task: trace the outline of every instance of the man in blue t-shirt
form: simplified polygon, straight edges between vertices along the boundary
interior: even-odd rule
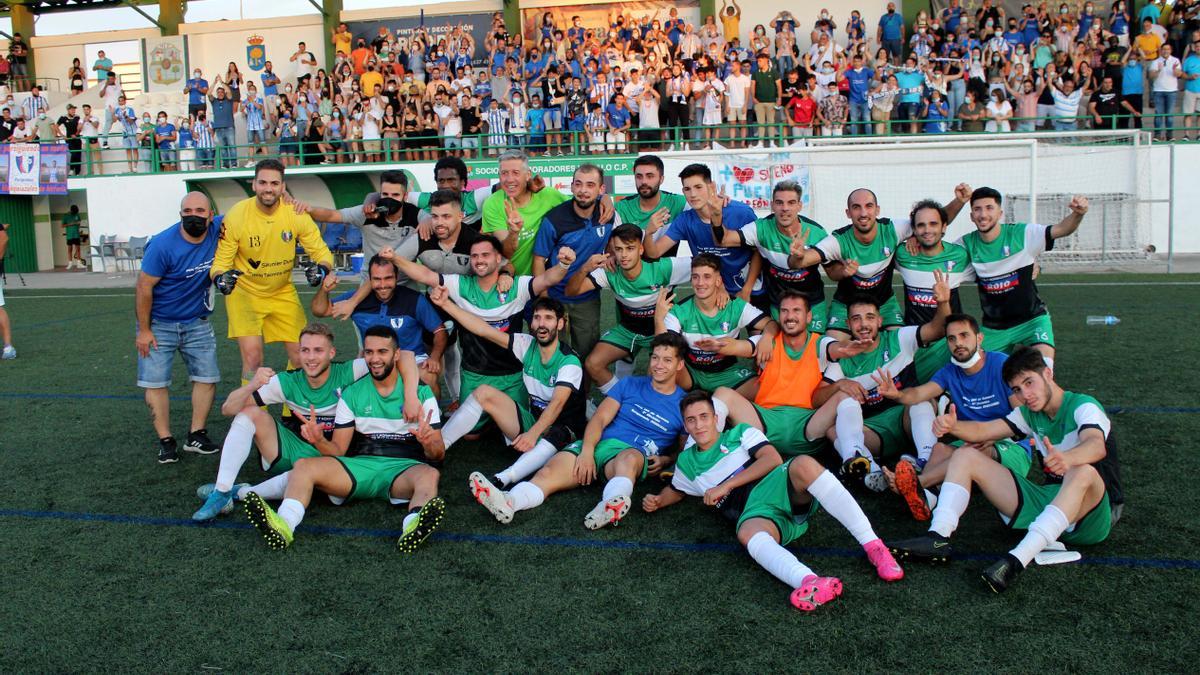
[[[158,151],[158,159],[161,169],[165,171],[175,171],[175,158],[174,143],[177,139],[177,130],[174,124],[170,123],[166,112],[160,111],[157,117],[157,122],[154,128],[154,135],[155,145]]]
[[[215,253],[221,227],[221,217],[214,218],[208,197],[198,191],[186,194],[181,204],[180,221],[152,238],[146,248],[136,286],[135,305],[137,322],[136,345],[138,356],[137,384],[145,390],[145,397],[160,444],[158,463],[178,462],[178,445],[170,430],[168,390],[175,352],[183,356],[193,387],[191,424],[184,450],[205,454],[215,453],[220,449],[207,435],[205,423],[214,399],[216,383],[220,381],[214,333],[208,319],[213,310],[213,295],[209,273]]]
[[[567,341],[583,359],[591,352],[600,336],[601,305],[599,291],[593,291],[575,296],[565,295],[566,280],[572,276],[595,255],[603,255],[613,228],[618,224],[616,214],[606,222],[601,222],[600,200],[605,192],[603,169],[593,164],[581,164],[574,172],[571,188],[573,199],[556,206],[545,215],[534,242],[532,270],[535,276],[560,263],[557,252],[565,246],[576,254],[563,281],[547,290],[549,296],[563,303],[569,318]]]
[[[945,394],[961,419],[980,422],[1005,418],[1015,407],[1011,389],[1001,374],[1007,356],[999,352],[987,352],[982,349],[983,335],[975,318],[967,314],[951,314],[946,321],[946,343],[952,357],[950,362],[933,374],[931,381],[910,388],[898,389],[886,371],[875,377],[881,395],[909,407],[931,404]],[[953,452],[985,452],[1018,475],[1024,476],[1032,465],[1029,445],[1005,441],[986,446],[966,446],[959,442],[948,444],[939,442],[929,421],[919,426],[914,416],[911,432],[919,457],[904,456],[897,464],[894,473],[884,470],[892,489],[904,498],[916,520],[928,520],[936,499],[928,488],[942,484]]]
[[[679,175],[683,186],[682,190],[689,208],[676,216],[664,230],[669,215],[664,208],[652,215],[645,228],[644,247],[646,256],[651,259],[661,257],[680,241],[687,241],[693,257],[702,253],[710,253],[721,260],[721,273],[725,288],[730,296],[739,295],[749,303],[754,295],[765,297],[765,287],[758,273],[751,274],[751,262],[756,250],[749,247],[723,247],[714,239],[713,230],[718,226],[731,230],[738,230],[755,222],[757,215],[746,203],[728,200],[717,192],[708,166],[699,163],[686,166]]]
[[[896,10],[896,2],[888,2],[887,7],[887,12],[882,15],[878,23],[876,40],[888,53],[889,58],[893,64],[898,63],[903,51],[905,28],[904,19]]]
[[[623,378],[612,388],[589,421],[582,438],[557,453],[528,481],[520,482],[504,493],[481,475],[473,473],[471,489],[476,500],[502,523],[510,523],[515,512],[534,508],[542,504],[549,495],[576,487],[589,485],[597,479],[605,480],[602,499],[584,518],[584,526],[593,530],[618,522],[629,511],[634,482],[660,472],[672,463],[672,456],[678,454],[681,437],[684,433],[680,403],[686,394],[676,383],[675,378],[684,367],[688,347],[684,338],[677,333],[665,332],[653,338],[647,376]]]
[[[206,96],[209,90],[209,84],[207,80],[202,77],[201,70],[198,68],[193,71],[193,77],[187,80],[185,84],[184,92],[188,94],[188,111],[189,117],[194,117],[200,112],[206,110]]]
[[[909,133],[918,134],[921,106],[925,77],[924,73],[919,70],[917,60],[913,55],[906,58],[904,68],[894,71],[900,91],[897,108],[897,119],[910,121]]]
[[[436,395],[441,395],[438,381],[443,365],[443,355],[448,343],[448,335],[440,316],[426,296],[398,283],[395,266],[389,261],[375,254],[368,262],[368,278],[372,293],[358,303],[350,316],[361,342],[369,328],[380,324],[390,328],[396,336],[398,349],[413,352],[416,357],[422,383],[430,387]],[[352,290],[331,299],[328,290],[322,286],[318,288],[310,305],[314,317],[329,317],[333,315],[334,303],[350,299],[358,290]],[[428,338],[431,347],[425,347]]]
[[[851,67],[845,71],[844,76],[849,83],[849,110],[850,118],[849,135],[867,135],[872,133],[872,124],[868,94],[872,74],[872,70],[864,66],[862,54],[855,54],[852,59]]]

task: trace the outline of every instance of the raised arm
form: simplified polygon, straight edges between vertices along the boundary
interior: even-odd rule
[[[643,239],[644,255],[650,259],[656,259],[676,244],[676,241],[660,231],[667,226],[670,219],[670,212],[666,207],[662,207],[651,216],[646,227]]]
[[[1050,232],[1051,236],[1055,239],[1063,238],[1072,234],[1078,229],[1084,216],[1087,212],[1089,208],[1089,202],[1087,198],[1081,195],[1074,195],[1068,205],[1070,213],[1059,222],[1051,227]]]
[[[934,274],[935,281],[933,289],[933,295],[937,305],[937,309],[933,319],[919,327],[921,341],[925,344],[930,344],[945,337],[946,327],[946,320],[951,312],[951,294],[945,274],[939,270],[935,269]]]
[[[558,264],[535,276],[532,281],[531,290],[534,295],[540,295],[548,289],[561,283],[566,277],[567,272],[576,259],[576,255],[574,250],[564,246],[558,252]]]
[[[418,283],[432,287],[440,285],[440,275],[436,272],[421,264],[396,255],[393,247],[385,247],[379,251],[380,257],[391,262],[405,275]]]
[[[590,276],[591,272],[604,266],[610,259],[609,254],[600,253],[594,255],[585,262],[575,274],[568,278],[565,288],[565,295],[570,296],[577,296],[596,289],[596,285]]]
[[[495,328],[482,319],[459,307],[449,296],[449,291],[443,286],[436,286],[430,290],[429,296],[432,303],[445,311],[460,327],[501,347],[508,348],[510,341],[510,335]]]

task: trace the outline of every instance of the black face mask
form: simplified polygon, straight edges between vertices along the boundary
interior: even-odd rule
[[[385,197],[378,200],[375,204],[375,208],[377,213],[385,217],[391,216],[399,212],[402,208],[403,204],[399,201],[392,198]]]
[[[203,236],[207,233],[209,226],[207,218],[195,215],[187,215],[181,217],[181,223],[184,230],[188,235],[195,238]]]

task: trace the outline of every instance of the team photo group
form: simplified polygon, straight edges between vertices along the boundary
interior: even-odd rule
[[[790,550],[822,509],[848,531],[882,581],[900,582],[906,565],[951,561],[956,530],[975,490],[1013,533],[1011,550],[978,571],[985,587],[1001,593],[1033,562],[1057,562],[1107,538],[1124,505],[1114,435],[1102,402],[1060,386],[1052,313],[1037,294],[1038,256],[1087,223],[1088,199],[1071,197],[1060,223],[1005,223],[1005,195],[985,185],[914,186],[909,204],[879,204],[869,185],[821,200],[845,200],[845,222],[819,223],[802,213],[806,196],[796,181],[775,182],[765,216],[719,191],[707,164],[690,164],[678,173],[680,195],[664,190],[664,162],[646,154],[633,161],[634,195],[617,199],[601,166],[579,164],[564,195],[532,172],[526,154],[509,150],[498,157],[497,184],[470,190],[466,164],[446,156],[435,165],[436,190],[418,192],[403,171],[385,171],[360,206],[335,210],[291,196],[282,163],[268,158],[254,167],[253,195],[217,216],[207,195],[189,192],[180,205],[180,220],[150,240],[136,285],[138,375],[159,441],[158,462],[176,463],[181,451],[219,455],[215,478],[196,490],[195,522],[246,516],[270,548],[291,548],[307,511],[319,503],[385,500],[398,507],[400,553],[414,553],[450,517],[440,492],[465,489],[500,524],[534,519],[557,492],[594,490],[595,508],[578,516],[589,531],[639,520],[690,498],[714,510],[754,562],[787,586],[793,607],[810,612],[842,595],[834,570],[813,570]],[[211,439],[205,429],[221,377],[216,353],[233,348],[215,335],[209,317],[220,301],[240,357],[242,383],[218,404],[231,423],[224,439]],[[341,276],[317,223],[342,223],[362,230],[362,276]],[[176,355],[184,362],[192,386],[189,432],[181,445],[170,429],[168,388]],[[929,531],[910,540],[892,536],[911,524],[872,522],[860,506],[865,500],[895,500]],[[488,459],[463,485],[439,480],[461,442],[480,442]],[[338,353],[333,333],[356,333],[358,353]],[[282,343],[287,363],[267,362],[266,343]],[[974,224],[961,239],[946,234],[959,216]],[[977,294],[979,315],[963,312],[962,295]]]

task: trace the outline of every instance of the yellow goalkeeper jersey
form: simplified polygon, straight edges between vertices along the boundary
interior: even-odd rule
[[[333,256],[324,241],[316,224],[308,214],[297,214],[290,206],[280,203],[272,214],[263,213],[256,205],[254,197],[237,202],[226,214],[212,269],[214,274],[234,269],[243,272],[236,287],[258,296],[270,296],[291,285],[291,273],[295,264],[297,243],[302,244],[310,259],[333,269]]]

